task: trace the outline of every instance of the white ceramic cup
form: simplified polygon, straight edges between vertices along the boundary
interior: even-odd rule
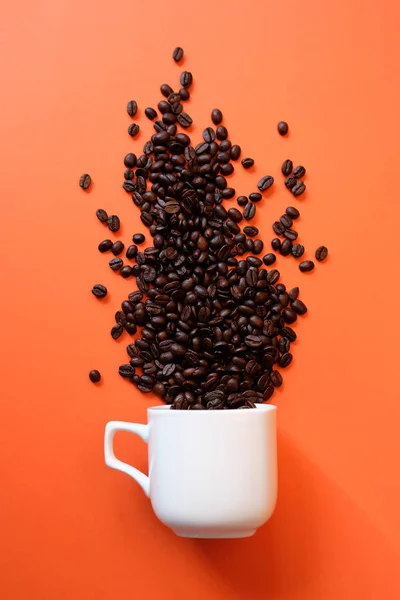
[[[248,537],[269,519],[275,507],[277,495],[276,407],[272,405],[257,405],[257,409],[200,411],[170,410],[169,406],[159,406],[148,409],[148,425],[115,421],[107,423],[104,443],[105,461],[108,466],[129,475],[139,483],[151,501],[155,513],[159,519],[179,536],[201,538],[231,538]],[[116,458],[113,448],[113,439],[116,431],[129,431],[138,435],[148,444],[149,458],[149,476]]]

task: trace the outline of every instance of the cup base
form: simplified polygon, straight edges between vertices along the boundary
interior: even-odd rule
[[[234,539],[251,537],[256,533],[256,529],[251,530],[244,530],[222,531],[218,531],[178,530],[174,530],[174,532],[177,536],[185,538],[208,539]]]

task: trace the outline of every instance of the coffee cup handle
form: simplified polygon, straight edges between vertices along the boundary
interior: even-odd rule
[[[104,442],[104,450],[105,462],[107,466],[125,473],[130,476],[140,485],[147,496],[149,497],[150,493],[150,482],[149,477],[134,467],[117,459],[114,453],[113,442],[115,434],[119,431],[127,431],[135,434],[142,438],[147,444],[148,440],[148,425],[133,423],[116,421],[112,421],[106,424]]]

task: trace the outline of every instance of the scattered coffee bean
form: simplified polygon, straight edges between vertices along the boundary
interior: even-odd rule
[[[297,181],[295,185],[291,188],[292,193],[296,196],[303,194],[306,188],[305,184],[301,181]]]
[[[145,238],[144,234],[140,233],[137,233],[133,235],[132,240],[135,244],[140,244],[144,243],[145,239]]]
[[[107,288],[104,286],[100,284],[97,284],[93,286],[92,290],[92,294],[97,297],[100,298],[102,298],[106,296],[107,294]]]
[[[180,100],[185,101],[189,100],[190,96],[189,90],[185,88],[181,88],[179,91]]]
[[[119,338],[122,335],[123,331],[123,326],[120,324],[116,324],[111,330],[111,337],[115,340]]]
[[[280,217],[280,221],[285,228],[290,228],[293,224],[293,222],[291,218],[286,214],[285,214]]]
[[[219,125],[222,121],[223,117],[222,112],[218,109],[213,109],[211,116],[212,120],[215,125]]]
[[[137,159],[136,155],[132,153],[128,153],[125,157],[124,162],[125,166],[129,168],[134,168],[136,164],[137,160]]]
[[[182,113],[178,115],[177,120],[180,125],[184,128],[188,128],[190,127],[192,123],[192,119],[191,118],[187,113],[183,112]]]
[[[163,96],[167,98],[169,97],[169,95],[173,93],[173,89],[167,84],[166,85],[165,83],[160,86],[160,90]]]
[[[122,241],[118,240],[113,245],[111,249],[112,253],[116,256],[117,256],[122,253],[124,249],[124,245]]]
[[[256,208],[255,204],[249,202],[245,207],[243,213],[243,215],[244,219],[248,221],[254,218],[256,212]]]
[[[285,239],[281,244],[280,250],[280,254],[283,256],[287,256],[291,253],[292,249],[292,241],[288,239]]]
[[[126,169],[124,172],[124,179],[127,180],[132,180],[134,177],[134,171],[131,169]]]
[[[105,223],[108,221],[108,216],[107,212],[103,209],[99,209],[96,211],[96,215],[100,222]]]
[[[328,255],[328,251],[327,247],[323,246],[319,246],[321,247],[318,247],[315,253],[315,258],[316,256],[317,261],[321,261],[325,260]]]
[[[262,197],[261,193],[254,192],[249,194],[249,200],[254,203],[255,203],[259,202],[262,198]]]
[[[281,136],[283,136],[287,135],[289,128],[287,123],[283,121],[282,121],[278,123],[278,131]]]
[[[281,247],[281,240],[278,238],[274,238],[271,242],[272,249],[273,248],[275,251],[279,251]]]
[[[79,186],[83,189],[85,190],[88,189],[91,184],[91,176],[88,174],[83,174],[80,178],[79,182]]]
[[[268,266],[274,264],[276,261],[276,255],[272,253],[267,253],[263,258],[263,260],[264,264]]]
[[[130,364],[124,364],[119,367],[119,375],[124,378],[131,378],[134,374],[135,376],[135,367],[134,367]]]
[[[245,158],[243,159],[242,159],[241,163],[244,168],[247,169],[251,168],[254,164],[254,160],[251,158]]]
[[[294,220],[298,218],[300,215],[300,214],[297,208],[289,206],[289,207],[286,208],[286,213],[290,218]]]
[[[176,62],[180,62],[178,61],[182,60],[184,53],[183,49],[180,47],[176,47],[173,52],[173,56],[172,54],[173,60]]]
[[[138,135],[140,128],[138,124],[134,123],[128,126],[128,133],[131,137],[135,137]]]
[[[297,287],[295,287],[291,289],[289,293],[289,300],[292,301],[296,300],[298,298],[299,292],[299,288]]]
[[[137,256],[138,252],[138,249],[136,245],[130,245],[127,250],[126,253],[126,257],[129,259],[133,259]]]
[[[117,232],[120,228],[120,220],[118,216],[116,215],[110,215],[108,219],[108,228],[113,232]]]
[[[126,278],[130,277],[133,273],[133,268],[128,265],[126,265],[122,267],[120,271],[120,275],[124,278]]]
[[[274,178],[271,176],[265,176],[258,182],[257,186],[260,191],[265,191],[271,187],[272,186],[274,182]]]
[[[272,226],[274,232],[278,235],[283,235],[285,231],[285,226],[279,221],[275,221]]]
[[[295,299],[295,300],[291,302],[291,307],[297,314],[302,315],[306,313],[308,309],[307,308],[305,304],[300,300],[299,299]]]
[[[228,136],[228,132],[226,128],[226,127],[220,125],[217,129],[216,131],[216,135],[217,139],[221,141],[226,140]]]
[[[237,198],[237,202],[239,206],[246,206],[246,205],[248,202],[248,198],[245,196],[240,196]]]
[[[284,175],[287,176],[291,174],[293,169],[293,162],[289,159],[288,159],[284,161],[281,167],[281,170]]]
[[[112,270],[116,271],[121,269],[123,265],[123,263],[122,259],[118,258],[114,258],[109,261],[109,265]]]
[[[189,88],[191,85],[193,80],[192,73],[188,72],[189,71],[185,71],[181,74],[180,79],[180,84],[185,88]]]
[[[296,178],[293,176],[291,175],[285,179],[285,185],[288,189],[292,189],[298,183]]]
[[[89,373],[90,382],[97,383],[101,380],[101,375],[99,371],[97,370],[91,370]]]
[[[292,248],[292,255],[296,258],[300,258],[304,253],[305,249],[303,245],[299,244],[295,244]]]
[[[298,179],[304,177],[304,176],[306,173],[306,169],[302,166],[298,166],[294,168],[293,175]]]
[[[252,237],[258,235],[259,231],[257,227],[251,226],[245,226],[243,229],[243,231],[247,236]]]
[[[285,229],[285,230],[283,233],[284,236],[288,239],[292,241],[294,241],[298,236],[298,232],[294,231],[296,230],[289,229]]]
[[[235,161],[239,159],[241,154],[241,149],[239,145],[232,145],[231,149],[230,150],[230,158]]]
[[[136,115],[137,111],[137,102],[134,100],[132,100],[128,102],[127,107],[128,116],[133,117]]]
[[[146,117],[150,120],[153,120],[157,118],[157,113],[153,108],[149,107],[147,107],[144,112],[145,112]]]
[[[112,249],[113,243],[111,240],[107,239],[100,242],[100,243],[98,246],[98,250],[102,253],[104,253]]]
[[[309,260],[308,260],[301,262],[299,265],[300,270],[303,272],[308,272],[313,270],[315,266],[313,261]]]
[[[282,355],[279,360],[278,363],[281,368],[286,368],[291,364],[293,357],[291,353],[287,352]]]

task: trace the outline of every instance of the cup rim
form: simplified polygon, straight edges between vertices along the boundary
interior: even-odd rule
[[[194,415],[198,414],[215,415],[220,415],[220,417],[215,416],[214,418],[221,418],[221,415],[225,415],[225,419],[227,415],[242,414],[246,415],[255,414],[262,412],[274,412],[277,410],[277,406],[272,404],[256,404],[256,409],[242,410],[235,409],[229,410],[194,410],[196,411],[188,410],[170,410],[170,405],[160,405],[147,408],[148,414],[155,413],[164,412],[171,415]]]

